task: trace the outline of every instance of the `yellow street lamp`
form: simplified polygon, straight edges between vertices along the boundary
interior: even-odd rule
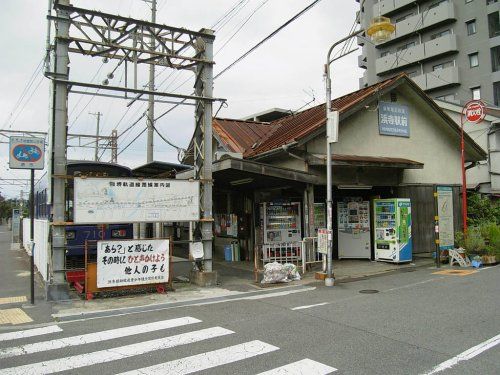
[[[332,226],[333,209],[332,204],[332,143],[338,142],[339,114],[337,110],[331,108],[331,81],[330,74],[331,54],[334,48],[341,43],[359,35],[365,32],[364,29],[360,29],[334,43],[329,49],[325,66],[326,86],[326,151],[327,185],[327,234],[328,238],[327,243],[327,274],[325,280],[325,286],[333,286],[334,284],[332,261],[332,243],[333,239]],[[390,18],[379,16],[373,19],[370,25],[366,30],[366,32],[376,44],[388,40],[395,29],[394,25],[390,23]]]

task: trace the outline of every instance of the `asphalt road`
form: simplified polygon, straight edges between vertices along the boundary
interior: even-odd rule
[[[306,287],[274,289],[266,294],[255,294],[249,298],[223,299],[207,303],[202,301],[152,311],[132,312],[122,311],[88,319],[68,320],[43,329],[55,332],[27,331],[32,337],[13,337],[21,333],[0,331],[0,374],[29,374],[57,372],[85,374],[114,374],[141,369],[135,373],[184,374],[201,371],[205,374],[326,374],[429,374],[434,370],[440,374],[500,374],[500,266],[463,276],[434,274],[435,269],[419,269],[410,272],[381,276],[327,288],[318,283]],[[377,290],[372,294],[363,294],[361,290]]]

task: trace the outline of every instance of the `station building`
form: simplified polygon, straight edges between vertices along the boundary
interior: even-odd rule
[[[460,148],[461,130],[455,121],[432,100],[423,90],[403,73],[394,77],[335,99],[331,105],[340,113],[339,142],[333,144],[332,168],[333,180],[333,244],[335,257],[359,257],[374,258],[373,220],[369,219],[365,224],[369,232],[367,243],[360,256],[354,249],[339,249],[339,233],[344,214],[348,215],[347,221],[373,218],[373,200],[379,198],[409,198],[411,202],[411,230],[414,254],[434,252],[435,246],[434,228],[435,206],[434,193],[436,186],[445,186],[452,190],[453,225],[457,232],[461,227],[461,157]],[[280,241],[284,243],[315,236],[319,228],[325,228],[326,174],[326,106],[322,104],[298,113],[284,115],[270,114],[271,122],[213,118],[214,237],[214,258],[224,259],[229,243],[238,244],[237,260],[253,260],[256,253],[260,256],[269,249],[269,243]],[[487,154],[469,135],[465,134],[465,153],[466,165],[478,163],[486,159]],[[340,210],[350,202],[368,202],[367,206],[357,213]],[[192,170],[178,173],[177,178],[191,178]],[[355,230],[350,232],[354,240],[360,232]],[[187,157],[183,163],[193,164]]]

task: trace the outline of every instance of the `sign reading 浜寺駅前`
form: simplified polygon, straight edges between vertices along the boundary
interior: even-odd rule
[[[378,110],[379,134],[384,135],[404,137],[410,137],[409,122],[409,110],[407,106],[389,102],[384,102],[380,101],[379,103]]]
[[[12,169],[44,169],[44,159],[45,141],[43,138],[27,137],[14,136],[9,138],[9,167]]]
[[[97,288],[103,288],[121,286],[163,283],[168,282],[169,276],[169,240],[123,240],[119,241],[98,241],[97,246]]]
[[[137,179],[125,178],[74,178],[74,224],[106,223],[122,223],[145,222],[196,221],[200,218],[199,200],[200,192],[199,181],[187,180],[157,179]]]

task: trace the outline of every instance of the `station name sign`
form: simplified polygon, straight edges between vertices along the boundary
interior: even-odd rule
[[[10,148],[9,149],[9,167],[12,169],[44,169],[44,156],[45,140],[41,138],[14,136],[9,139]]]
[[[409,110],[407,106],[389,102],[384,102],[380,101],[378,110],[379,118],[379,134],[384,135],[404,137],[410,137],[409,122]]]

